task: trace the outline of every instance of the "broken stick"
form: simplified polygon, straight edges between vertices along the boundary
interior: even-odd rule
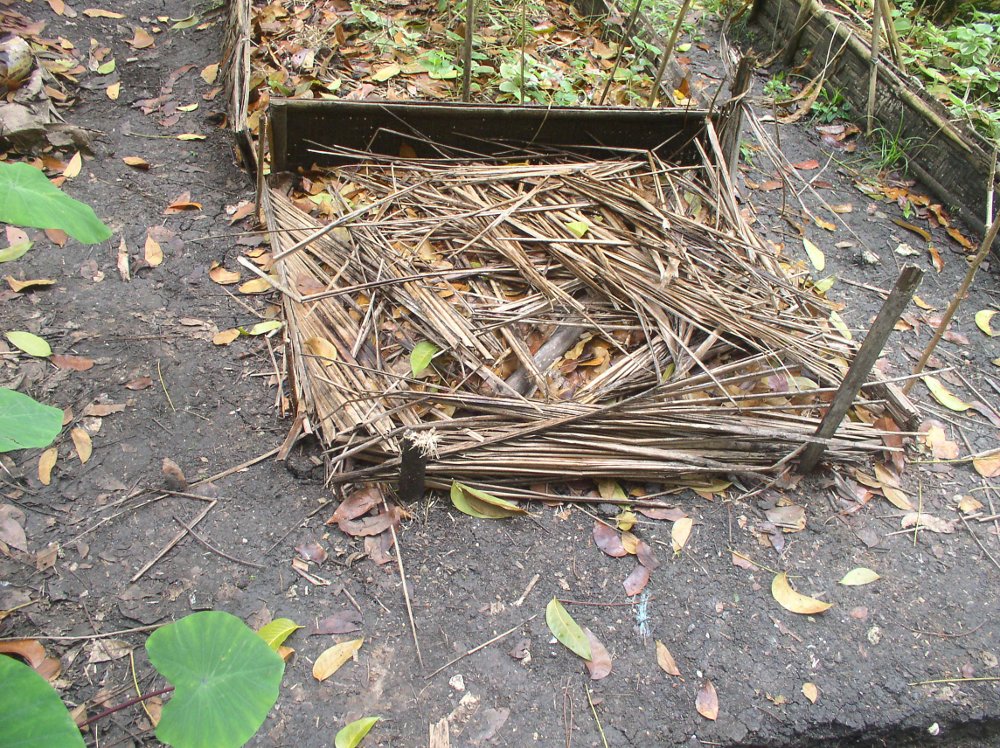
[[[902,270],[894,286],[866,336],[816,432],[815,438],[825,440],[833,436],[870,373],[899,317],[910,301],[923,276],[923,271],[916,266],[906,265]],[[799,462],[800,470],[805,473],[813,470],[826,448],[822,441],[813,441],[805,449]]]

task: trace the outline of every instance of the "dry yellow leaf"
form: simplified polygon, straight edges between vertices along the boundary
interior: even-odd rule
[[[121,158],[124,164],[143,170],[148,170],[150,166],[149,162],[142,158],[137,156],[128,156]]]
[[[811,263],[816,270],[822,272],[825,268],[825,256],[821,249],[814,243],[806,237],[802,237],[802,242]]]
[[[238,290],[244,294],[255,294],[264,293],[272,290],[272,286],[267,279],[258,277],[250,280],[240,285]]]
[[[693,527],[693,519],[689,517],[685,517],[674,522],[671,532],[671,537],[674,553],[679,554],[687,543]]]
[[[314,663],[312,673],[315,679],[322,681],[328,678],[353,657],[363,644],[364,638],[339,643],[329,648],[322,653]]]
[[[144,256],[146,261],[150,266],[155,267],[159,266],[163,261],[163,253],[160,244],[151,236],[147,235],[144,248]]]
[[[80,152],[76,152],[63,171],[63,176],[68,179],[72,179],[79,175],[82,168],[82,156]]]
[[[211,280],[216,283],[222,285],[227,285],[239,282],[241,275],[237,272],[228,270],[218,262],[213,262],[210,267],[209,274]]]
[[[812,703],[816,703],[819,695],[819,688],[813,683],[807,682],[802,685],[802,694]]]
[[[832,607],[832,603],[827,603],[807,596],[797,592],[791,587],[785,572],[781,572],[774,577],[771,590],[773,598],[783,607],[791,612],[804,615],[811,615],[821,613]]]
[[[963,412],[969,409],[971,405],[957,397],[946,388],[939,380],[932,376],[923,376],[922,378],[932,395],[940,404],[953,411],[958,412]]]
[[[655,641],[656,659],[659,666],[669,675],[679,677],[680,672],[672,655],[668,649],[660,640]]]
[[[991,337],[995,336],[996,332],[991,327],[991,319],[997,314],[997,310],[981,310],[976,312],[975,317],[975,322],[978,328],[987,335]]]
[[[982,477],[991,478],[1000,476],[1000,451],[995,451],[992,453],[974,458],[973,463],[974,468]]]
[[[207,65],[201,72],[200,76],[205,83],[209,85],[214,84],[217,78],[219,70],[219,63]]]
[[[58,451],[55,446],[44,451],[40,457],[38,465],[38,478],[42,484],[48,486],[51,482],[51,473],[57,461]]]
[[[229,344],[235,340],[240,336],[240,331],[236,328],[232,328],[220,331],[214,335],[212,340],[213,344],[220,346],[224,346]]]
[[[89,434],[84,428],[76,427],[71,430],[70,435],[81,463],[85,463],[90,459],[92,452],[92,442]]]
[[[635,555],[637,553],[639,538],[630,532],[625,531],[621,533],[621,540],[623,548],[628,554]]]
[[[117,101],[120,96],[121,90],[121,82],[115,82],[108,86],[105,92],[108,98],[113,101]]]
[[[339,356],[336,346],[327,339],[319,337],[311,337],[305,340],[305,344],[311,354],[319,358],[325,364],[329,364],[337,360]]]

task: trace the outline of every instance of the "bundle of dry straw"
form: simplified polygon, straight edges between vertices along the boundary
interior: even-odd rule
[[[283,291],[296,398],[328,448],[334,481],[392,478],[399,465],[400,438],[406,430],[425,434],[430,480],[506,487],[507,495],[529,496],[531,486],[581,476],[661,482],[712,474],[758,475],[778,472],[815,432],[824,401],[839,382],[853,347],[830,323],[826,301],[794,283],[743,220],[730,187],[711,170],[667,166],[649,151],[600,160],[565,155],[517,159],[410,161],[370,155],[329,175],[326,194],[341,202],[339,217],[324,229],[281,190],[271,189],[264,204],[276,240],[274,258]],[[882,446],[877,431],[865,423],[851,421],[827,443],[829,461],[851,461]]]

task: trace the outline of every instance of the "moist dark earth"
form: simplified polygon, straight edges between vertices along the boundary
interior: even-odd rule
[[[66,120],[92,131],[94,153],[65,191],[92,205],[116,234],[101,246],[55,245],[33,229],[34,249],[2,270],[19,278],[54,278],[56,285],[29,294],[0,293],[2,328],[42,334],[57,352],[96,360],[90,371],[73,372],[0,348],[0,382],[72,412],[78,424],[90,403],[124,404],[124,409],[101,418],[90,461],[81,465],[64,430],[50,486],[37,480],[38,450],[10,453],[0,476],[0,501],[22,510],[30,550],[0,554],[0,611],[27,604],[0,621],[3,638],[38,638],[63,666],[55,685],[69,708],[85,706],[89,715],[134,696],[129,657],[91,663],[96,643],[114,639],[132,646],[139,686],[149,692],[165,685],[145,657],[143,630],[203,609],[225,610],[257,626],[277,616],[300,622],[277,704],[251,745],[330,746],[338,728],[364,715],[382,716],[362,746],[427,746],[429,725],[449,718],[452,746],[979,746],[1000,745],[1000,541],[996,523],[958,519],[956,495],[974,496],[991,515],[1000,503],[993,484],[965,462],[927,464],[911,449],[903,486],[926,512],[953,523],[953,533],[901,532],[901,512],[879,496],[860,508],[843,498],[832,475],[822,470],[785,488],[737,484],[708,500],[689,491],[669,498],[697,521],[684,551],[672,554],[669,523],[642,519],[636,530],[662,561],[642,596],[627,598],[621,585],[636,561],[606,557],[592,542],[593,517],[614,514],[616,507],[531,506],[532,518],[493,522],[460,515],[443,495],[414,506],[398,535],[424,664],[418,664],[396,564],[377,565],[362,555],[362,542],[322,523],[344,496],[325,487],[320,448],[303,440],[282,463],[273,458],[292,424],[277,407],[275,366],[282,366],[281,340],[243,337],[223,348],[210,342],[215,330],[254,324],[274,300],[228,293],[207,276],[213,260],[238,269],[237,258],[257,240],[250,218],[232,225],[226,208],[254,198],[252,181],[235,162],[231,138],[219,124],[224,95],[209,101],[199,71],[221,58],[222,15],[207,29],[163,30],[149,49],[132,49],[133,27],[190,12],[174,3],[118,3],[123,19],[60,15],[36,0],[16,7],[85,51],[92,39],[112,48],[122,86],[118,102],[105,96],[106,81],[85,74]],[[863,154],[833,150],[806,120],[780,128],[781,147],[791,161],[819,160],[822,199],[855,207],[835,233],[808,228],[838,280],[828,296],[846,304],[841,316],[860,336],[869,326],[904,259],[927,269],[919,296],[941,314],[966,270],[962,250],[939,229],[932,230],[945,267],[935,273],[926,252],[904,258],[894,251],[903,242],[923,248],[922,240],[889,221],[903,213],[895,202],[872,203],[852,185],[855,172],[876,169]],[[941,342],[934,365],[955,368],[947,386],[965,399],[996,403],[996,342],[975,327],[973,313],[997,306],[996,271],[987,263],[951,328],[962,336]],[[751,189],[774,175],[759,152],[739,173],[740,194],[757,231],[801,261],[801,208],[792,194]],[[544,606],[555,596],[604,642],[614,663],[610,677],[592,682],[581,660],[555,641],[545,625]],[[979,414],[946,412],[919,382],[912,392],[925,417],[940,420],[964,457],[997,447],[997,429]],[[162,458],[174,459],[190,481],[226,474],[187,492],[219,499],[196,529],[214,547],[260,568],[223,558],[187,537],[132,582],[175,534],[206,507],[200,499],[163,493]],[[85,736],[89,745],[154,745],[149,719],[137,705],[96,723]],[[785,535],[782,552],[760,543],[753,529],[781,496],[806,507],[806,529]],[[166,128],[132,103],[157,96],[169,75],[186,64],[195,66],[177,78],[172,96],[201,105]],[[893,334],[886,352],[885,375],[905,376],[933,330],[924,323]],[[787,570],[799,591],[834,604],[820,616],[786,612],[770,595],[771,578]],[[359,657],[323,683],[312,678],[312,662],[328,645],[363,635]],[[308,636],[316,622],[338,611],[360,611],[362,629],[348,637]],[[163,265],[143,268],[138,261],[150,226],[167,226],[182,241],[164,246]],[[297,547],[312,540],[326,547],[330,558],[309,572],[328,584],[315,584],[292,569]],[[719,694],[718,720],[705,720],[695,709],[696,694],[707,678]],[[836,583],[858,565],[875,569],[882,578],[861,588]],[[669,676],[656,664],[655,641],[670,649],[682,676]],[[202,209],[165,216],[164,209],[185,191]],[[513,627],[511,634],[435,674],[441,665]],[[116,265],[123,240],[132,258],[132,280],[123,282]],[[141,155],[153,168],[135,171],[121,160]],[[206,140],[186,142],[167,137],[185,132],[206,133]],[[753,559],[752,570],[733,565],[733,551]],[[153,386],[133,390],[124,386],[148,375]],[[801,690],[806,682],[818,686],[815,704]],[[865,249],[880,259],[873,265],[860,258]]]

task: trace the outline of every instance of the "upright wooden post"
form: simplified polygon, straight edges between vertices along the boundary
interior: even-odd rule
[[[647,107],[652,107],[656,99],[660,89],[666,68],[672,55],[674,47],[684,19],[691,5],[691,0],[684,0],[681,8],[679,12],[670,36],[663,51],[659,67],[657,71],[647,103]]]
[[[473,59],[472,60],[474,29],[476,21],[476,0],[466,0],[466,11],[465,34],[463,56],[463,64],[462,101],[466,102],[470,101],[471,91],[471,79]]]
[[[900,315],[910,301],[923,276],[923,271],[916,266],[906,265],[902,270],[892,290],[884,303],[858,351],[816,432],[816,438],[825,440],[833,436],[870,373]],[[807,446],[799,462],[801,472],[812,472],[826,448],[822,442],[814,441]]]

